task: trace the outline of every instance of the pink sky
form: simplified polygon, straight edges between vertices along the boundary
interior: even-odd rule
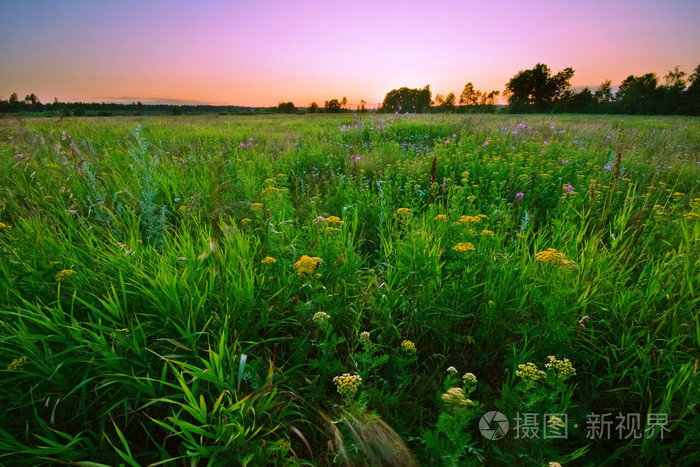
[[[661,78],[676,65],[689,74],[700,62],[700,2],[691,0],[502,1],[332,1],[253,0],[237,1],[122,0],[118,1],[70,0],[58,2],[47,0],[0,1],[0,100],[15,92],[22,98],[33,91],[41,100],[127,102],[176,102],[268,106],[291,100],[298,106],[346,96],[351,104],[381,102],[388,91],[402,86],[419,87],[429,84],[434,94],[460,93],[466,82],[471,81],[478,90],[502,90],[511,76],[542,61],[555,72],[570,65],[576,72],[571,85],[595,87],[608,78],[617,86],[627,75],[654,72]]]

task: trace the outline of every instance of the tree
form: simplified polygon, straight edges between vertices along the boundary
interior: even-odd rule
[[[468,82],[465,86],[460,96],[459,104],[463,105],[467,105],[474,106],[478,105],[481,94],[481,92],[474,89],[473,83]]]
[[[366,112],[366,102],[365,100],[361,100],[360,103],[361,104],[359,110],[361,112]]]
[[[382,104],[382,110],[386,112],[416,112],[420,113],[426,111],[430,108],[432,100],[432,95],[428,84],[423,89],[413,89],[405,87],[394,89],[387,93]]]
[[[558,101],[561,96],[570,88],[570,80],[574,74],[574,70],[569,67],[552,76],[549,67],[539,62],[533,69],[519,71],[506,85],[506,95],[510,106],[516,110],[527,110],[527,108],[532,107],[539,112],[545,111]]]
[[[599,88],[594,92],[594,98],[597,104],[602,104],[611,102],[613,99],[611,80],[607,80],[601,84]]]
[[[656,98],[656,92],[658,81],[657,76],[653,73],[648,73],[641,76],[630,75],[621,83],[618,91],[615,95],[615,100],[618,102],[620,110],[624,113],[639,114],[645,114],[654,113],[658,107],[658,102]]]
[[[311,113],[315,113],[318,112],[319,107],[317,103],[314,100],[309,106],[308,110],[310,114]]]
[[[293,102],[282,102],[278,104],[278,112],[283,113],[288,113],[290,114],[297,113],[297,110]]]
[[[326,112],[333,113],[337,113],[341,111],[341,103],[337,99],[333,99],[329,101],[325,101],[325,103],[324,107]]]
[[[454,111],[455,107],[455,102],[456,98],[455,94],[451,92],[445,98],[444,105],[443,103],[443,108],[447,111]]]
[[[340,105],[341,109],[345,109],[347,104],[347,98],[344,96],[343,95],[341,102],[340,100]]]
[[[445,101],[445,97],[441,94],[440,95],[439,93],[435,95],[434,101],[436,106],[441,106],[443,105]]]

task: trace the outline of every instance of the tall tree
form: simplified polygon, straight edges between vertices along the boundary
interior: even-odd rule
[[[524,110],[531,106],[538,112],[545,111],[561,97],[570,87],[570,80],[574,74],[574,70],[569,67],[552,76],[550,68],[544,64],[538,63],[533,69],[522,70],[512,77],[506,85],[506,94],[509,104],[516,110]]]

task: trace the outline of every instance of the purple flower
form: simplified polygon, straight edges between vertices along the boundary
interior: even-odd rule
[[[565,134],[567,133],[566,130],[562,130],[557,133],[561,134]]]
[[[610,164],[606,164],[603,168],[607,171],[610,171],[611,170],[611,166]]]
[[[350,155],[351,160],[355,162],[357,162],[361,160],[361,156],[357,155]]]
[[[521,129],[525,129],[526,127],[526,125],[522,123],[519,125]]]
[[[523,200],[524,194],[523,192],[520,192],[515,195],[516,202],[517,201]]]
[[[519,133],[515,130],[513,130],[512,133],[513,135],[517,135]]]
[[[574,189],[572,185],[568,184],[564,184],[563,187],[564,191],[565,189],[567,193],[573,193],[574,191]]]
[[[452,137],[455,138],[456,138],[456,134],[453,133]]]
[[[569,160],[567,159],[563,160],[560,162],[564,165],[569,163]]]
[[[448,138],[446,141],[446,144],[449,144],[450,142],[450,141]]]
[[[555,126],[555,125],[553,125],[550,127],[553,131],[554,130],[556,129]]]
[[[483,144],[484,147],[488,146],[489,144],[488,140],[485,140]]]
[[[548,141],[545,140],[543,143],[543,145],[548,145]]]
[[[607,136],[605,140],[605,142],[609,142],[612,138],[612,136]]]

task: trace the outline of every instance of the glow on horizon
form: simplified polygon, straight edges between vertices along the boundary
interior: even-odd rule
[[[430,85],[433,95],[454,92],[458,97],[466,82],[472,81],[477,89],[502,91],[511,76],[542,61],[555,72],[569,66],[576,71],[571,85],[595,87],[609,78],[615,87],[628,75],[655,72],[660,78],[676,66],[690,74],[700,61],[700,2],[689,0],[633,0],[574,2],[570,0],[517,2],[438,0],[434,2],[359,0],[353,2],[258,0],[196,2],[171,0],[103,2],[76,0],[57,2],[47,0],[0,1],[0,98],[7,99],[13,91],[21,98],[33,91],[42,102],[63,101],[198,103],[253,106],[271,106],[291,100],[298,106],[345,96],[353,106],[365,100],[371,107],[381,102],[388,91],[402,86],[415,87]]]

